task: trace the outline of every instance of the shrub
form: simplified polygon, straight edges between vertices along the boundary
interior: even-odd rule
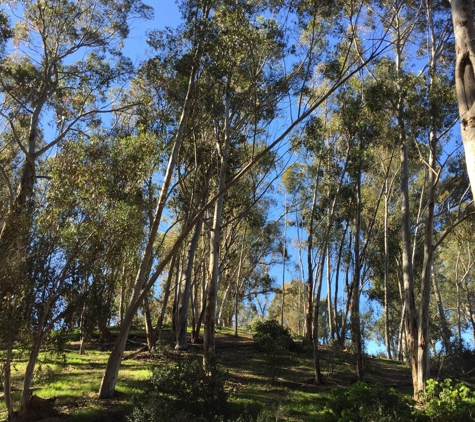
[[[423,416],[417,413],[411,406],[413,404],[411,400],[399,394],[393,389],[389,389],[381,385],[371,386],[361,382],[358,382],[347,388],[340,387],[332,390],[330,399],[325,407],[321,420],[327,422],[407,422],[422,421],[426,420]]]
[[[147,401],[141,404],[134,409],[129,421],[136,422],[154,421],[159,422],[175,422],[188,420],[193,421],[208,421],[221,420],[221,416],[226,412],[227,404],[227,396],[224,389],[225,373],[215,363],[205,369],[200,358],[195,357],[182,360],[175,364],[160,368],[155,368],[151,380],[151,391],[145,394]]]
[[[453,353],[449,355],[442,355],[438,360],[434,359],[430,362],[438,367],[433,368],[435,373],[444,374],[450,377],[475,377],[475,372],[471,370],[475,367],[475,351],[467,347],[464,343],[454,342],[452,346]]]
[[[256,348],[261,351],[266,353],[273,352],[279,349],[290,351],[296,351],[297,347],[295,342],[291,336],[289,330],[283,327],[275,320],[270,320],[263,322],[256,322],[254,338]]]
[[[475,393],[462,383],[454,384],[451,379],[447,379],[442,382],[431,380],[427,380],[426,392],[420,393],[419,398],[424,405],[426,414],[429,416],[431,421],[457,422],[462,421],[475,421]]]

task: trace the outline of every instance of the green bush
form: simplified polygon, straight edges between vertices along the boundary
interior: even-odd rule
[[[449,377],[465,377],[463,378],[475,377],[475,372],[471,370],[475,367],[475,351],[467,347],[464,343],[454,342],[452,345],[452,354],[439,356],[439,359],[432,359],[431,362],[433,365],[431,369],[434,373],[438,373]]]
[[[321,420],[325,422],[408,422],[423,421],[427,420],[424,416],[414,410],[412,406],[413,402],[409,399],[399,394],[393,389],[389,389],[381,385],[371,386],[362,382],[358,382],[347,388],[342,387],[336,388],[331,391],[331,396],[326,406],[323,414]]]
[[[297,346],[290,333],[289,330],[283,327],[275,320],[269,320],[264,322],[257,322],[254,328],[255,331],[254,338],[255,345],[258,350],[267,353],[274,352],[279,349],[289,351],[297,351]]]
[[[214,364],[204,369],[201,358],[194,357],[182,360],[172,365],[154,369],[151,381],[151,391],[145,393],[143,397],[147,397],[146,401],[135,408],[129,420],[131,422],[144,422],[148,421],[161,422],[202,421],[220,421],[227,410],[227,396],[224,389],[225,379],[225,372]]]
[[[431,380],[427,380],[426,392],[420,393],[419,398],[421,402],[425,407],[425,411],[431,421],[455,422],[464,421],[464,422],[475,421],[475,393],[462,383],[454,384],[451,379],[447,379],[442,382]]]

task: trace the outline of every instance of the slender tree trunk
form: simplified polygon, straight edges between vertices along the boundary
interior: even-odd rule
[[[323,376],[321,372],[320,362],[319,345],[319,309],[321,293],[321,290],[323,282],[323,271],[326,253],[327,249],[325,244],[322,248],[322,255],[320,261],[318,276],[318,281],[316,295],[314,302],[313,319],[313,333],[312,337],[313,345],[314,367],[315,379],[315,384],[319,385],[323,384]],[[325,242],[329,240],[326,239]]]
[[[424,248],[424,253],[421,283],[421,294],[419,320],[418,345],[418,390],[414,391],[425,391],[426,383],[429,376],[429,315],[430,293],[434,246],[433,242],[434,220],[435,198],[436,187],[438,182],[438,176],[436,164],[438,138],[436,132],[436,123],[431,115],[431,127],[429,141],[428,175],[427,186],[427,207],[425,223]],[[435,39],[433,25],[431,0],[427,0],[427,6],[428,20],[431,37],[431,49],[430,68],[431,74],[436,72],[436,64]],[[433,81],[431,76],[430,81],[430,90],[432,90]]]
[[[231,278],[228,283],[228,285],[226,289],[219,308],[218,317],[217,322],[218,320],[218,325],[221,327],[225,325],[223,316],[224,310],[225,305],[228,300],[229,295],[231,291],[233,284],[231,280]]]
[[[361,181],[362,173],[360,169],[358,176],[357,185],[357,210],[354,251],[355,267],[354,277],[352,285],[352,294],[350,311],[351,331],[352,341],[355,353],[356,365],[358,380],[363,382],[364,381],[362,344],[360,320],[360,287],[361,283],[360,279],[361,275],[360,248],[361,216],[362,199],[361,198]]]
[[[125,300],[126,282],[126,270],[125,265],[123,265],[122,270],[122,274],[120,288],[119,312],[119,325],[121,325],[124,317]]]
[[[408,360],[407,353],[407,339],[405,333],[405,323],[406,309],[406,305],[403,300],[401,316],[399,327],[398,336],[398,345],[397,349],[398,353],[398,361]]]
[[[418,339],[417,337],[418,329],[414,293],[414,280],[411,253],[410,218],[409,207],[408,161],[407,146],[404,142],[401,148],[401,161],[402,165],[401,186],[402,241],[402,254],[403,268],[404,290],[404,304],[405,331],[407,342],[408,357],[412,372],[414,394],[416,397],[418,390]]]
[[[343,251],[344,242],[345,242],[346,235],[349,225],[349,220],[347,219],[343,233],[341,239],[339,247],[337,263],[335,274],[335,290],[333,310],[334,314],[332,315],[334,320],[336,337],[339,345],[343,345],[341,344],[344,343],[344,339],[342,339],[342,332],[343,324],[339,329],[337,321],[338,321],[338,302],[337,304],[338,297],[339,281],[340,269]]]
[[[385,260],[384,285],[384,310],[385,332],[386,355],[387,359],[392,359],[390,343],[390,332],[389,327],[390,323],[389,316],[389,224],[388,220],[389,212],[389,192],[388,181],[386,177],[385,186],[384,209],[384,238]]]
[[[194,260],[200,237],[202,228],[202,220],[200,219],[195,227],[193,235],[189,245],[186,261],[186,268],[180,284],[180,291],[177,308],[176,344],[175,349],[180,350],[188,350],[187,332],[189,304],[190,301],[192,274],[194,264]]]
[[[313,266],[312,259],[313,243],[314,217],[316,205],[317,198],[318,178],[313,194],[312,206],[310,216],[310,220],[307,244],[307,293],[306,316],[306,322],[305,331],[307,339],[312,339],[312,332],[313,334],[312,325],[313,317],[312,313],[313,303],[313,297],[314,293],[313,288]]]
[[[11,368],[12,356],[14,341],[14,336],[10,332],[7,347],[4,368],[3,381],[5,406],[6,406],[8,417],[9,421],[13,415],[13,407],[11,389]]]
[[[245,243],[243,241],[241,248],[239,263],[236,279],[235,286],[236,286],[235,295],[234,314],[235,312],[235,321],[234,336],[238,338],[238,326],[239,304],[239,298],[240,284],[242,265],[243,262],[244,248]],[[244,235],[244,239],[246,238],[246,234],[247,230],[245,230]]]
[[[351,254],[350,252],[353,246],[353,237],[350,230],[348,234],[348,248],[347,257],[345,265],[345,284],[347,296],[346,301],[345,311],[342,316],[341,325],[341,340],[340,347],[344,348],[346,345],[346,333],[348,328],[347,325],[349,310],[351,303],[351,296],[352,292],[351,287],[349,280],[349,276],[351,267]]]
[[[37,336],[35,336],[32,347],[30,353],[28,363],[25,371],[23,385],[23,389],[22,394],[20,400],[20,417],[25,414],[28,408],[29,401],[31,397],[30,391],[33,379],[34,371],[39,354],[44,335],[43,331],[40,331]]]
[[[88,303],[87,296],[88,298],[88,282],[89,276],[87,273],[84,278],[83,289],[83,298],[85,299],[82,307],[80,319],[80,325],[79,329],[80,333],[80,339],[79,354],[84,356],[85,352],[85,348],[86,338],[88,334],[85,327],[88,310],[87,302]]]
[[[437,304],[440,318],[442,333],[443,341],[446,355],[452,354],[452,347],[450,339],[451,335],[451,331],[450,331],[446,317],[445,312],[443,301],[441,296],[437,279],[435,274],[432,269],[432,279],[434,291],[437,299]]]
[[[475,100],[475,30],[473,8],[472,0],[451,0],[452,17],[455,37],[456,60],[455,69],[455,74],[456,90],[461,123],[461,130],[465,153],[467,168],[472,188],[473,197],[475,197],[475,110],[474,106]]]
[[[168,274],[166,283],[164,287],[164,296],[162,305],[155,329],[156,333],[156,339],[160,341],[162,326],[163,326],[163,322],[165,315],[171,289],[171,283],[173,278],[175,265],[176,261],[176,256],[173,256]]]
[[[326,267],[327,279],[327,299],[328,321],[328,325],[331,339],[334,339],[335,335],[335,328],[333,323],[332,314],[333,316],[332,308],[331,285],[331,257],[330,255],[331,251],[331,247],[330,242],[328,242],[327,249],[327,263]],[[336,291],[335,294],[336,296]]]
[[[285,282],[286,260],[286,246],[287,238],[286,240],[287,220],[287,212],[286,199],[284,194],[284,231],[283,235],[282,254],[282,285],[281,308],[281,326],[284,327],[284,317],[285,297]]]
[[[147,344],[148,350],[151,351],[155,349],[156,343],[156,332],[153,328],[150,309],[150,305],[149,301],[148,296],[145,296],[143,303],[145,328]]]
[[[219,258],[221,231],[222,216],[224,201],[223,195],[216,200],[212,229],[210,236],[210,265],[209,269],[210,279],[207,294],[207,300],[204,321],[203,362],[206,367],[214,359],[215,347],[216,304],[217,300],[219,267]],[[226,182],[230,144],[230,120],[229,95],[226,89],[225,108],[224,137],[224,144],[222,150],[218,145],[218,150],[220,153],[220,166],[218,186],[218,192],[225,188]],[[230,82],[228,79],[228,87]]]

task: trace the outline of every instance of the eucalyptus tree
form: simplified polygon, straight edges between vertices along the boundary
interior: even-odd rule
[[[457,98],[461,123],[461,131],[465,152],[465,159],[472,188],[472,197],[475,190],[475,139],[474,110],[473,106],[475,101],[475,75],[474,71],[475,65],[472,59],[475,47],[475,27],[473,7],[470,1],[466,0],[451,0],[451,7],[454,35],[455,33],[455,50],[456,54],[455,63],[455,78]]]
[[[126,261],[126,256],[143,241],[143,227],[147,206],[143,185],[153,166],[152,158],[157,148],[155,137],[145,136],[140,137],[110,138],[95,135],[91,141],[78,140],[66,141],[61,150],[47,165],[50,176],[43,206],[37,210],[34,227],[34,241],[29,249],[28,278],[35,280],[28,325],[31,337],[29,360],[24,376],[24,383],[21,401],[21,412],[26,410],[35,365],[42,342],[55,326],[72,327],[76,315],[83,317],[83,334],[110,318],[111,305],[118,289],[119,263]]]
[[[269,128],[259,137],[267,143],[265,147],[251,156],[234,174],[225,180],[225,185],[215,191],[204,206],[195,212],[195,216],[182,230],[173,247],[157,262],[150,277],[146,277],[155,235],[169,197],[171,182],[178,152],[187,124],[187,117],[192,104],[192,98],[199,100],[200,96],[193,97],[194,89],[198,87],[202,72],[210,63],[206,61],[206,49],[213,38],[213,33],[207,32],[213,16],[211,12],[222,3],[199,3],[184,3],[182,9],[185,13],[186,43],[180,43],[187,50],[185,55],[188,60],[182,61],[181,72],[188,84],[187,92],[183,97],[183,111],[175,123],[171,122],[169,126],[174,136],[171,144],[173,148],[168,160],[168,168],[163,179],[162,189],[157,204],[153,227],[149,234],[149,240],[144,250],[140,271],[137,276],[132,297],[120,332],[109,359],[99,395],[104,398],[112,396],[113,394],[129,328],[135,312],[143,299],[193,228],[196,223],[211,206],[240,180],[264,157],[315,112],[330,94],[384,50],[386,46],[384,37],[363,46],[357,58],[343,54],[339,55],[341,61],[334,61],[326,70],[332,74],[333,78],[327,89],[307,95],[309,91],[305,88],[317,83],[312,70],[320,58],[313,53],[318,48],[324,52],[329,52],[322,43],[323,39],[318,37],[318,25],[307,26],[305,41],[300,44],[291,46],[285,51],[296,59],[289,72],[284,64],[276,69],[275,83],[259,102],[259,107],[272,110],[276,101],[283,107],[288,107],[286,94],[294,92],[296,88],[304,94],[300,97],[297,115],[289,114],[291,122],[286,122],[275,132]],[[277,31],[272,31],[276,36],[282,31],[300,30],[304,26],[319,12],[329,18],[330,14],[326,5],[314,5],[302,4],[298,11],[301,22],[295,22],[296,26],[287,28],[283,23],[276,26]],[[289,10],[295,10],[287,3],[269,5],[265,2],[247,5],[244,9],[256,7],[266,11],[275,12],[277,17],[288,16]],[[220,101],[225,110],[225,99],[231,100],[234,87],[232,79],[220,80],[221,90],[226,87],[226,95]],[[217,134],[219,140],[226,139],[223,120]],[[351,42],[342,45],[339,51],[352,49]],[[351,10],[355,19],[359,10]],[[259,56],[259,52],[253,50],[249,54]],[[259,28],[261,24],[258,19],[255,25]],[[179,49],[177,56],[183,53]]]
[[[131,324],[138,308],[160,274],[161,270],[157,271],[149,278],[155,242],[163,213],[166,207],[169,191],[177,161],[178,154],[184,135],[195,89],[199,66],[202,59],[203,44],[207,35],[206,28],[212,5],[205,1],[203,4],[189,5],[183,9],[186,19],[188,40],[191,41],[191,50],[183,52],[181,56],[177,50],[178,62],[182,62],[185,70],[178,68],[173,70],[187,78],[187,87],[183,99],[183,105],[179,117],[178,124],[174,127],[175,131],[170,142],[171,148],[166,169],[156,207],[149,230],[148,239],[142,254],[140,266],[135,279],[132,295],[117,339],[109,358],[99,391],[99,398],[109,398],[114,394],[117,377]],[[172,248],[173,254],[177,251],[180,245],[176,244],[176,248]],[[161,265],[165,266],[168,261],[163,259]]]
[[[2,181],[8,188],[8,200],[2,211],[0,235],[0,276],[2,288],[2,298],[11,298],[1,303],[3,309],[18,310],[25,306],[24,299],[35,300],[47,275],[35,277],[29,271],[31,251],[38,243],[35,237],[39,206],[37,194],[43,192],[38,186],[38,179],[45,176],[38,172],[46,156],[59,149],[66,138],[73,138],[101,124],[100,115],[120,111],[117,105],[120,90],[110,97],[111,89],[122,85],[132,73],[132,64],[120,52],[121,42],[128,36],[130,19],[136,17],[150,17],[150,9],[141,2],[120,1],[112,3],[91,0],[80,2],[63,2],[21,1],[3,2],[15,23],[12,33],[13,46],[1,60],[1,116],[3,129],[0,144],[2,154]],[[16,334],[13,325],[6,332],[10,349]],[[46,256],[41,258],[35,256],[36,262],[46,262],[52,250],[49,246],[44,248]],[[27,388],[21,400],[21,413],[25,413],[28,397]],[[12,313],[11,318],[19,323],[27,323],[20,314]],[[41,335],[35,342],[35,349],[41,342]],[[4,161],[4,152],[8,152],[8,162]],[[36,361],[32,349],[31,365]],[[48,190],[48,183],[44,182],[42,189]],[[65,279],[64,272],[56,281]],[[52,242],[56,235],[48,236]],[[47,300],[45,307],[53,305]],[[24,380],[27,387],[29,376]],[[32,371],[30,364],[27,371]],[[41,253],[41,248],[35,251]]]
[[[117,98],[108,98],[110,88],[125,81],[132,73],[132,63],[120,54],[120,45],[129,32],[128,22],[133,16],[150,17],[150,9],[141,2],[120,1],[106,4],[100,1],[90,0],[78,3],[72,2],[13,1],[5,3],[16,20],[13,32],[13,41],[16,52],[4,57],[1,64],[2,84],[1,88],[2,102],[1,118],[7,129],[2,138],[2,147],[8,143],[14,144],[18,149],[20,164],[16,172],[8,174],[11,191],[10,206],[4,218],[0,235],[0,260],[4,269],[14,248],[28,229],[28,221],[21,221],[32,211],[37,162],[59,145],[68,136],[74,136],[92,126],[100,124],[99,114],[117,112]],[[22,15],[16,16],[17,6]],[[47,130],[48,124],[53,129]]]
[[[438,224],[437,215],[442,215],[447,207],[447,196],[437,198],[437,185],[444,176],[443,143],[455,119],[450,92],[450,81],[447,75],[451,63],[443,58],[451,55],[448,47],[447,6],[442,2],[426,2],[423,9],[413,2],[379,2],[383,10],[396,10],[399,18],[389,24],[394,40],[394,62],[384,72],[393,72],[393,81],[384,82],[380,77],[383,67],[375,68],[371,74],[380,83],[380,90],[387,93],[381,107],[396,124],[388,122],[394,128],[399,140],[401,163],[401,225],[402,241],[401,245],[403,289],[402,313],[405,320],[403,329],[399,329],[399,336],[405,335],[407,343],[407,356],[412,369],[414,395],[424,389],[428,373],[429,324],[430,294],[433,252],[447,235],[446,229],[437,236],[433,236]],[[409,69],[411,54],[407,43],[415,42],[422,30],[425,35],[424,43],[420,43],[420,54],[426,52],[427,64],[418,75]]]

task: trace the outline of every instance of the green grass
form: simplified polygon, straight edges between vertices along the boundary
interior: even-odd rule
[[[254,349],[251,332],[241,331],[237,340],[232,329],[218,329],[216,354],[219,362],[228,372],[226,388],[231,409],[236,418],[244,411],[255,415],[260,411],[269,411],[275,420],[288,420],[299,422],[318,420],[318,415],[323,409],[333,387],[349,385],[356,380],[353,359],[350,353],[321,347],[321,363],[325,384],[319,387],[312,383],[314,371],[312,353],[289,353],[285,356],[270,357]],[[173,350],[173,343],[164,346],[156,356],[139,359],[126,359],[122,364],[116,389],[118,394],[111,400],[98,400],[97,393],[109,353],[91,349],[82,357],[67,344],[68,351],[58,355],[42,352],[35,373],[33,393],[43,398],[56,397],[56,406],[61,413],[71,415],[70,422],[89,421],[95,417],[112,412],[130,413],[133,407],[134,400],[138,400],[147,390],[153,367],[180,358],[181,354]],[[371,383],[379,382],[392,385],[402,391],[410,393],[410,370],[404,364],[383,359],[367,358],[365,364],[367,381]],[[12,371],[15,391],[13,396],[17,407],[20,395],[21,377],[26,365],[26,357],[17,354]],[[7,418],[3,400],[0,404],[0,420]],[[193,345],[189,353],[200,353],[201,345]],[[144,335],[138,329],[133,335]],[[168,332],[163,338],[172,339]]]
[[[151,366],[149,362],[134,359],[126,360],[122,363],[119,380],[116,388],[118,393],[116,398],[109,402],[101,401],[96,398],[109,353],[92,350],[81,356],[75,351],[68,351],[56,356],[46,352],[41,353],[36,367],[32,393],[45,399],[56,397],[56,406],[61,412],[70,414],[72,418],[67,420],[73,422],[88,421],[95,416],[111,409],[128,413],[132,408],[131,397],[144,393],[151,375]],[[14,360],[12,371],[12,376],[14,408],[18,408],[22,383],[22,375],[26,366],[26,360],[23,356]],[[6,419],[6,408],[3,399],[0,403],[0,420]]]

